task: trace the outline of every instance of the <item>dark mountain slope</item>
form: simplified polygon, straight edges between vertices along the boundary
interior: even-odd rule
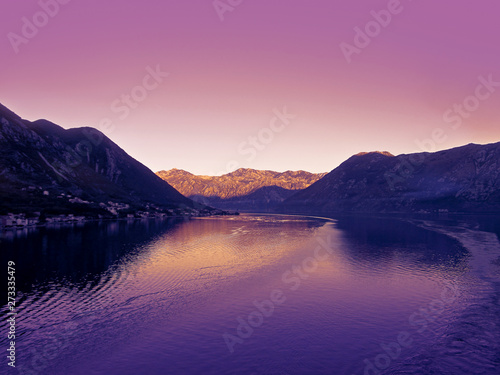
[[[22,119],[4,106],[0,105],[0,210],[7,211],[39,210],[56,205],[62,208],[70,208],[74,205],[87,205],[89,209],[109,202],[127,204],[138,209],[147,209],[151,204],[159,209],[174,208],[191,209],[195,203],[185,197],[143,165],[131,157],[102,133],[92,128],[80,128],[66,130],[46,120],[31,122]],[[77,202],[70,203],[61,195],[70,197]],[[80,200],[88,202],[81,204]]]
[[[278,211],[286,212],[432,212],[443,210],[458,212],[500,212],[500,143],[484,145],[471,144],[461,147],[434,153],[422,153],[394,156],[381,153],[373,153],[359,154],[352,157],[317,182],[287,199],[279,206]]]
[[[288,198],[298,191],[286,189],[276,186],[266,186],[256,190],[248,195],[224,199],[216,197],[191,196],[192,199],[201,203],[224,210],[235,210],[251,212],[271,212],[272,209],[287,198]]]

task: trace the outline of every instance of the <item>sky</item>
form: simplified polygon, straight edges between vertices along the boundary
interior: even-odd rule
[[[180,168],[196,174],[219,175],[241,167],[282,171],[293,170],[327,173],[352,155],[364,151],[388,151],[394,154],[440,150],[471,143],[499,142],[500,72],[499,22],[500,4],[497,0],[448,0],[358,0],[219,0],[99,0],[0,0],[4,17],[0,26],[0,102],[27,120],[47,119],[66,128],[89,126],[99,129],[131,155],[154,171]]]

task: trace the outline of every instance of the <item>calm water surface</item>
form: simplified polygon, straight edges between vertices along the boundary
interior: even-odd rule
[[[498,220],[409,220],[344,218],[335,220],[306,217],[243,215],[235,217],[204,218],[189,220],[88,223],[73,227],[4,232],[0,238],[2,264],[15,260],[19,297],[16,322],[16,370],[9,369],[2,355],[0,373],[27,374],[427,374],[500,374],[500,252]],[[7,316],[2,309],[2,332],[7,333]],[[1,333],[0,342],[3,352],[7,347],[6,334]]]

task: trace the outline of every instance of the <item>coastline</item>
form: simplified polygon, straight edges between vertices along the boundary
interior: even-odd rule
[[[227,216],[235,216],[240,214],[236,211],[215,210],[208,213],[199,213],[188,215],[179,214],[175,215],[157,214],[150,214],[142,216],[124,217],[112,217],[90,218],[81,216],[67,215],[62,215],[49,218],[43,223],[39,222],[29,223],[18,225],[2,225],[0,222],[0,232],[49,227],[50,228],[65,226],[71,226],[93,222],[112,222],[125,221],[129,222],[145,220],[158,220],[179,219],[181,218],[185,220],[198,217]],[[50,219],[61,219],[59,220],[48,220]]]

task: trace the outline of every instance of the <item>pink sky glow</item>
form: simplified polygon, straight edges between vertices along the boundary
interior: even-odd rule
[[[500,98],[499,2],[495,0],[465,1],[400,0],[380,1],[284,0],[220,1],[227,11],[216,11],[213,0],[79,1],[45,0],[5,1],[1,2],[3,18],[0,28],[0,102],[29,120],[45,118],[67,128],[85,126],[100,128],[103,119],[110,119],[113,126],[101,129],[131,155],[153,170],[180,168],[198,174],[221,174],[239,167],[284,171],[301,169],[316,172],[330,171],[350,156],[361,151],[386,150],[395,154],[444,149],[469,143],[500,142],[499,118]],[[351,45],[357,51],[346,57],[341,46]],[[147,78],[153,69],[165,72],[164,76]],[[132,94],[141,101],[126,102],[123,95]],[[25,25],[25,20],[38,23],[35,32]],[[357,27],[370,35],[355,39]],[[284,120],[275,114],[284,111],[290,115]],[[421,142],[434,136],[433,144]]]

